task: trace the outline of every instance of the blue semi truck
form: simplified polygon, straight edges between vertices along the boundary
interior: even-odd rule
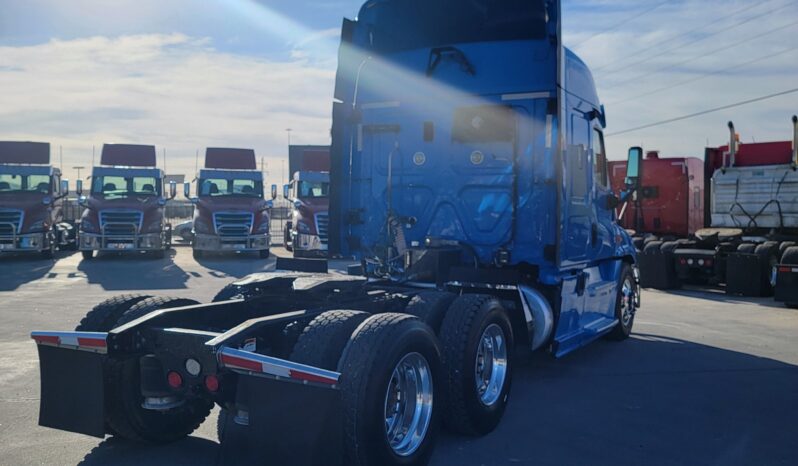
[[[221,290],[212,303],[141,295],[116,297],[93,308],[74,332],[33,332],[41,361],[41,425],[75,432],[162,443],[188,436],[218,404],[221,453],[226,462],[283,464],[420,465],[429,461],[440,425],[467,435],[483,435],[496,428],[505,410],[519,351],[542,349],[560,357],[603,336],[622,341],[629,336],[640,301],[635,251],[630,237],[617,225],[614,210],[629,194],[610,193],[603,142],[604,116],[588,67],[562,45],[560,1],[373,0],[364,5],[355,21],[344,20],[333,111],[330,232],[330,253],[357,259],[347,274],[326,272],[326,261],[278,260],[278,272],[252,275]],[[633,148],[628,165],[630,187],[634,184],[643,151]]]

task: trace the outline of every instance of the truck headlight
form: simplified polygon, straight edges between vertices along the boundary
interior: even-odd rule
[[[45,230],[45,225],[44,220],[40,220],[31,224],[29,228],[29,232],[33,233]]]
[[[98,231],[96,225],[90,220],[86,218],[84,218],[81,222],[80,226],[80,230],[84,232],[96,232]]]
[[[310,234],[310,228],[306,223],[299,221],[301,222],[297,222],[297,231],[302,234]]]
[[[207,222],[198,219],[194,221],[193,229],[195,233],[203,234],[207,234],[211,233],[211,231],[210,227]]]

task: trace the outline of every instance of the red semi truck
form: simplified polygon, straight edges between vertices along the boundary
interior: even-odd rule
[[[166,201],[176,196],[176,183],[170,183],[170,193],[168,199],[164,194],[164,174],[156,165],[156,151],[154,145],[104,144],[101,156],[101,166],[93,167],[89,196],[83,196],[82,180],[78,180],[76,190],[80,196],[79,202],[85,209],[81,218],[79,233],[79,247],[85,260],[90,260],[96,251],[121,252],[148,252],[157,258],[162,258],[171,247],[171,226],[166,221],[164,213]]]
[[[287,250],[292,250],[296,257],[311,256],[325,256],[328,250],[329,222],[330,150],[329,146],[290,146],[289,151],[289,168],[291,175],[291,184],[284,186],[284,197],[292,203],[292,211],[291,220],[285,225],[284,240]]]
[[[651,236],[685,238],[691,235],[704,226],[704,166],[701,160],[693,157],[661,158],[658,151],[649,151],[643,161],[641,182],[634,199],[621,214],[619,221],[624,228],[635,231],[636,236],[635,241],[641,251],[644,239]],[[612,189],[620,191],[626,187],[627,161],[609,162]]]
[[[257,252],[260,258],[268,258],[270,253],[270,217],[269,213],[272,203],[264,198],[263,173],[257,170],[255,151],[250,149],[208,148],[206,152],[205,169],[201,170],[197,182],[197,198],[190,198],[190,183],[185,183],[184,187],[185,195],[195,204],[192,243],[194,257],[200,259],[205,252]],[[276,196],[276,185],[272,185],[271,194],[273,200]]]
[[[73,225],[63,221],[63,207],[68,191],[68,181],[62,180],[60,170],[50,165],[50,143],[6,141],[0,141],[0,253],[31,252],[38,252],[45,258],[52,258],[55,249],[75,249],[75,230]]]
[[[706,149],[702,170],[697,164],[685,163],[688,179],[661,172],[660,161],[677,159],[649,159],[642,161],[643,183],[640,193],[644,221],[648,212],[670,210],[670,217],[681,216],[685,209],[682,202],[674,203],[680,195],[650,199],[647,209],[644,191],[647,179],[672,186],[672,190],[684,192],[685,182],[690,189],[687,210],[693,209],[695,215],[701,214],[702,227],[688,232],[658,229],[651,223],[645,223],[636,231],[649,235],[644,245],[637,241],[644,253],[640,255],[641,279],[644,285],[659,288],[672,288],[684,283],[724,284],[728,294],[752,296],[771,296],[776,290],[777,300],[798,305],[798,296],[787,283],[798,284],[793,278],[798,271],[798,190],[798,118],[793,117],[793,141],[741,144],[733,124],[729,122],[730,140],[728,145]],[[703,189],[703,203],[698,194]]]

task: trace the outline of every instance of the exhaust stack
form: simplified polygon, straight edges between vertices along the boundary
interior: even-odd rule
[[[792,155],[792,160],[795,165],[798,165],[798,116],[794,115],[792,118],[793,128],[793,134]]]
[[[734,125],[732,121],[729,121],[728,126],[730,131],[729,152],[729,166],[735,166],[735,161],[736,155],[738,150],[736,133]]]

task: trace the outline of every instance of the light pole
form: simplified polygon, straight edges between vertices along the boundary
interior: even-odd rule
[[[76,166],[72,167],[73,170],[77,170],[77,179],[81,179],[80,174],[80,170],[85,169],[85,167],[83,166]]]

